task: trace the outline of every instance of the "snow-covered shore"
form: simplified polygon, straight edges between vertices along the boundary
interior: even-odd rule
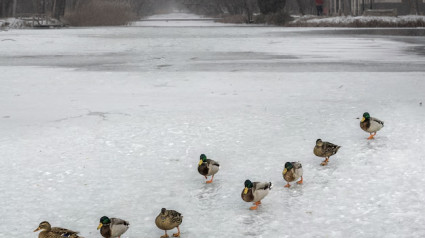
[[[425,27],[425,16],[414,15],[400,16],[396,17],[386,16],[349,16],[327,17],[307,16],[296,17],[294,21],[288,23],[287,26],[302,27]]]

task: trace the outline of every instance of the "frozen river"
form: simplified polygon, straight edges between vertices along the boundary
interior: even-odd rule
[[[174,25],[158,27],[141,22],[129,27],[76,28],[44,30],[13,30],[0,32],[0,215],[0,237],[37,237],[33,231],[41,221],[47,220],[53,225],[80,231],[85,238],[101,237],[96,229],[100,217],[104,215],[126,219],[132,224],[122,238],[158,237],[164,234],[155,225],[154,220],[162,207],[177,210],[184,215],[181,238],[251,237],[425,237],[425,146],[425,107],[419,104],[425,101],[425,39],[410,32],[423,34],[423,29],[409,30],[302,29],[296,28],[231,26],[215,23],[199,23],[188,26]],[[245,179],[273,182],[274,186],[257,211],[250,211],[240,197]],[[304,168],[304,184],[286,188],[281,175],[285,161],[300,161]],[[317,138],[343,146],[326,167],[319,166],[321,160],[313,155],[313,147]],[[221,166],[213,184],[207,184],[196,168],[201,152],[220,162]],[[358,118],[366,111],[386,123],[374,141],[366,141],[368,134],[360,130]]]

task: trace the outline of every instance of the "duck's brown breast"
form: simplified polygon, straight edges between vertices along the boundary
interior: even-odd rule
[[[370,126],[370,120],[366,120],[362,122],[360,122],[360,125],[361,129],[367,132],[368,132],[368,130]]]
[[[315,146],[314,149],[314,151],[313,151],[316,156],[320,157],[324,157],[322,148],[318,146]]]
[[[293,171],[291,170],[292,171],[288,171],[284,176],[285,181],[289,182],[293,182],[295,179],[295,177]]]
[[[252,202],[254,199],[253,192],[252,194],[252,189],[249,189],[247,193],[248,194],[244,194],[244,190],[242,190],[241,197],[245,202]]]
[[[178,226],[178,224],[172,223],[170,219],[168,217],[159,215],[156,219],[155,222],[158,228],[162,229],[163,230],[170,230]]]
[[[100,230],[101,235],[106,238],[110,238],[111,237],[111,233],[110,224],[108,225],[102,226]]]
[[[204,163],[198,166],[198,171],[201,175],[206,176],[207,176],[208,172],[208,168],[206,163]]]

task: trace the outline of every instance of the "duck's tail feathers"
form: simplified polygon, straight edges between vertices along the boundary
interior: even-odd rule
[[[264,189],[269,189],[270,191],[273,186],[271,182],[269,182],[267,187]]]

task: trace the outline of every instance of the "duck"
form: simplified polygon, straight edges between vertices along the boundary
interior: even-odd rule
[[[370,135],[367,139],[369,139],[367,140],[373,139],[376,134],[377,131],[381,130],[384,126],[384,122],[376,118],[369,116],[371,115],[367,112],[365,112],[360,122],[360,125],[361,129],[371,134]]]
[[[100,218],[100,222],[98,227],[97,228],[98,231],[100,228],[100,233],[103,237],[108,238],[114,238],[118,237],[118,238],[128,230],[129,226],[129,222],[126,221],[118,218],[110,218],[106,216],[104,216]]]
[[[244,183],[245,187],[242,192],[241,195],[242,199],[246,202],[253,202],[254,204],[255,205],[250,207],[250,210],[256,210],[261,203],[261,200],[265,198],[268,194],[272,187],[272,183],[270,182],[254,182],[254,183],[247,179]]]
[[[40,230],[42,230],[39,234],[38,238],[61,238],[65,237],[72,238],[84,238],[78,235],[79,232],[74,231],[63,228],[57,227],[51,227],[50,223],[46,221],[44,221],[39,224],[38,228],[33,231],[36,232]]]
[[[174,228],[177,228],[178,232],[174,234],[173,233],[173,237],[180,237],[180,231],[179,227],[182,223],[183,218],[182,214],[174,210],[167,210],[166,208],[162,208],[161,211],[155,220],[155,223],[158,228],[165,231],[165,235],[160,237],[162,238],[166,238],[170,236],[167,235],[167,230],[170,230]]]
[[[301,179],[296,183],[298,184],[302,184],[303,182],[303,169],[301,163],[297,162],[286,162],[285,165],[284,169],[282,173],[284,180],[288,182],[287,183],[284,187],[288,187],[289,188],[291,186],[290,183],[291,182],[298,180],[300,177]]]
[[[339,149],[341,146],[336,145],[329,142],[324,142],[320,139],[317,139],[316,144],[313,151],[316,156],[320,157],[324,157],[326,159],[320,164],[323,166],[327,165],[329,161],[329,157],[337,153]]]
[[[198,165],[198,171],[201,175],[205,176],[205,179],[208,179],[207,176],[212,176],[211,180],[206,181],[206,183],[212,183],[213,181],[214,176],[219,170],[219,163],[213,160],[207,158],[205,154],[201,154],[200,157],[200,159]]]

